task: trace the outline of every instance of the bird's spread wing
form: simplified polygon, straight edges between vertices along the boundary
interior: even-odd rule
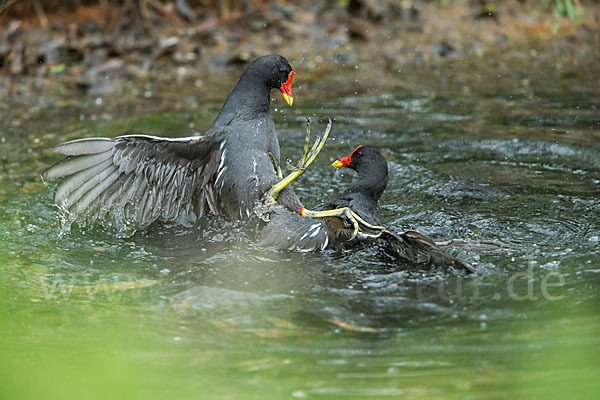
[[[98,138],[75,140],[60,145],[54,150],[68,157],[45,171],[42,176],[47,179],[65,178],[56,188],[55,201],[70,222],[80,218],[99,219],[104,218],[118,226],[131,226],[142,228],[159,219],[191,226],[208,208],[215,212],[218,206],[213,185],[221,156],[220,142],[214,136],[177,139],[169,139],[140,135],[129,135],[112,139]]]

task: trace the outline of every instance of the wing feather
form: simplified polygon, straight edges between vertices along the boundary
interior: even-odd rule
[[[101,173],[111,167],[111,163],[110,159],[107,159],[87,169],[78,172],[74,175],[71,176],[61,183],[57,189],[55,196],[55,202],[63,209],[68,209],[71,205],[88,191],[94,183],[93,183]]]
[[[90,189],[79,199],[74,203],[76,207],[74,214],[80,214],[89,209],[92,203],[96,201],[101,193],[102,193],[119,178],[119,171],[115,168],[103,170],[102,174],[97,175],[97,182],[90,185]]]
[[[49,180],[71,175],[91,167],[107,159],[111,156],[110,151],[91,155],[85,155],[78,157],[70,157],[58,163],[46,170],[43,174],[44,178]]]
[[[61,154],[69,156],[77,156],[102,153],[110,150],[114,147],[115,143],[112,139],[106,138],[89,138],[87,139],[83,139],[75,140],[63,143],[54,148],[54,151]]]
[[[113,139],[99,138],[75,140],[57,146],[54,151],[69,156],[43,172],[43,177],[48,180],[64,178],[57,188],[54,200],[71,222],[81,218],[105,219],[117,225],[117,228],[134,226],[140,229],[159,219],[168,222],[194,223],[207,208],[216,213],[219,209],[213,186],[222,152],[220,145],[222,141],[218,136],[169,139],[139,135],[129,135]]]

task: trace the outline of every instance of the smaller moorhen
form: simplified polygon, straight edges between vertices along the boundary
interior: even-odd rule
[[[351,154],[333,162],[333,167],[345,167],[355,170],[358,174],[358,179],[350,187],[340,194],[334,195],[328,202],[318,206],[314,210],[300,209],[299,214],[294,214],[281,207],[277,207],[271,214],[271,220],[262,233],[261,244],[281,248],[309,251],[328,248],[334,248],[340,251],[344,248],[368,241],[381,243],[383,250],[398,261],[410,264],[447,267],[451,266],[471,272],[475,272],[473,267],[444,252],[432,239],[416,231],[394,232],[380,225],[377,213],[377,204],[388,183],[388,169],[386,160],[376,148],[368,146],[358,146]]]

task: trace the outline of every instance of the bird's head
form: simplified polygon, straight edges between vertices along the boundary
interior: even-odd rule
[[[374,147],[360,145],[352,151],[352,153],[333,162],[331,166],[338,167],[348,167],[358,172],[363,169],[371,167],[372,168],[387,166],[385,159],[378,149]]]
[[[288,105],[292,106],[293,102],[292,81],[294,73],[287,59],[280,55],[268,55],[257,58],[247,67],[255,75],[264,80],[269,89],[279,89]]]
[[[347,167],[354,170],[358,173],[358,178],[355,184],[365,189],[367,193],[372,195],[377,201],[387,186],[388,180],[388,167],[387,162],[379,150],[374,147],[360,145],[350,155],[341,158],[333,162],[331,166],[338,167]]]

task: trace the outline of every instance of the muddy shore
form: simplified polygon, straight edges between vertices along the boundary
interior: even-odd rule
[[[415,70],[432,69],[461,63],[471,68],[494,61],[501,64],[517,60],[554,63],[562,73],[579,73],[597,77],[600,42],[600,4],[585,3],[578,20],[558,19],[538,5],[513,1],[502,2],[490,10],[486,3],[463,0],[448,2],[402,1],[352,1],[347,2],[258,2],[248,7],[217,12],[189,10],[187,15],[172,3],[150,2],[142,12],[136,8],[91,5],[57,12],[40,11],[28,16],[4,14],[0,20],[0,81],[5,90],[22,81],[22,77],[54,81],[93,95],[114,94],[126,89],[121,83],[128,80],[172,80],[175,76],[193,81],[207,74],[224,74],[228,67],[238,67],[260,55],[270,53],[283,53],[295,65],[302,64],[302,73],[319,73],[340,68],[366,68],[374,74],[392,74]]]

